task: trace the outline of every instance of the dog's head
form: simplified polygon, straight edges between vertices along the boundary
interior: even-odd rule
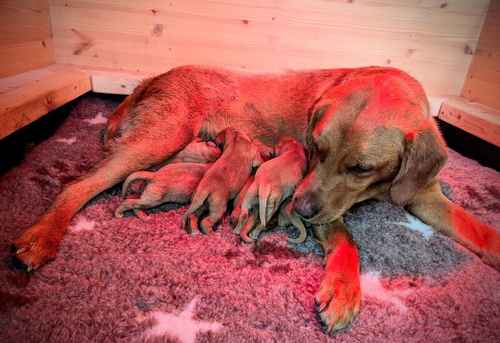
[[[316,104],[311,112],[306,140],[310,161],[309,172],[298,187],[294,195],[294,206],[296,211],[307,220],[316,224],[328,223],[338,218],[355,203],[371,198],[387,198],[399,205],[405,206],[418,191],[433,179],[446,160],[445,144],[432,118],[428,117],[428,105],[425,96],[418,83],[412,79],[402,80],[397,77],[380,75],[354,79],[326,91]]]

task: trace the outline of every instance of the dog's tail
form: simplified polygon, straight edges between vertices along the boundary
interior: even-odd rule
[[[153,177],[154,172],[144,171],[138,171],[140,172],[135,172],[128,176],[124,182],[122,188],[122,198],[123,196],[124,198],[128,191],[130,184],[135,181],[139,180],[143,180],[149,182]]]

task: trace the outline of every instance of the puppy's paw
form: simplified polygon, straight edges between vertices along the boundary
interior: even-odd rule
[[[257,230],[256,229],[255,227],[257,219],[255,214],[253,213],[247,213],[242,219],[241,224],[241,228],[239,231],[240,238],[245,242],[248,243],[253,243],[256,239],[254,235],[252,235],[253,231]]]
[[[231,214],[229,217],[229,223],[235,227],[238,223],[239,218],[240,216],[241,210],[241,206],[237,206],[239,207],[235,207],[231,213]]]
[[[214,232],[214,225],[215,223],[208,217],[207,217],[202,220],[199,228],[202,233],[207,234]]]
[[[357,315],[359,312],[361,299],[360,284],[359,278],[350,278],[340,274],[332,274],[325,277],[315,298],[318,314],[321,321],[327,334],[332,334],[339,330],[346,328]]]
[[[60,242],[60,239],[42,226],[34,226],[26,231],[17,239],[13,243],[11,247],[14,261],[13,265],[18,268],[29,272],[38,268],[56,257]]]
[[[181,226],[188,234],[192,234],[197,231],[199,231],[199,219],[197,215],[193,213],[191,214],[185,214],[182,218],[182,222]]]
[[[121,205],[115,210],[114,214],[115,218],[122,218],[124,217],[125,209],[124,210],[123,205]]]

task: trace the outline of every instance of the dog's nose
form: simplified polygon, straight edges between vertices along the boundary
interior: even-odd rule
[[[299,198],[296,198],[294,202],[294,208],[295,212],[296,212],[305,219],[309,219],[313,217],[319,212],[319,208],[314,200],[312,195],[308,194],[306,194]]]

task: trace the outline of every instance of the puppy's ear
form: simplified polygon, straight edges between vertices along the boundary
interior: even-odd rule
[[[403,206],[407,205],[421,188],[425,186],[435,177],[446,161],[447,157],[446,146],[436,127],[431,127],[415,134],[411,133],[406,135],[404,144],[405,146],[400,169],[393,182],[390,191],[390,195],[393,202],[398,205]]]

